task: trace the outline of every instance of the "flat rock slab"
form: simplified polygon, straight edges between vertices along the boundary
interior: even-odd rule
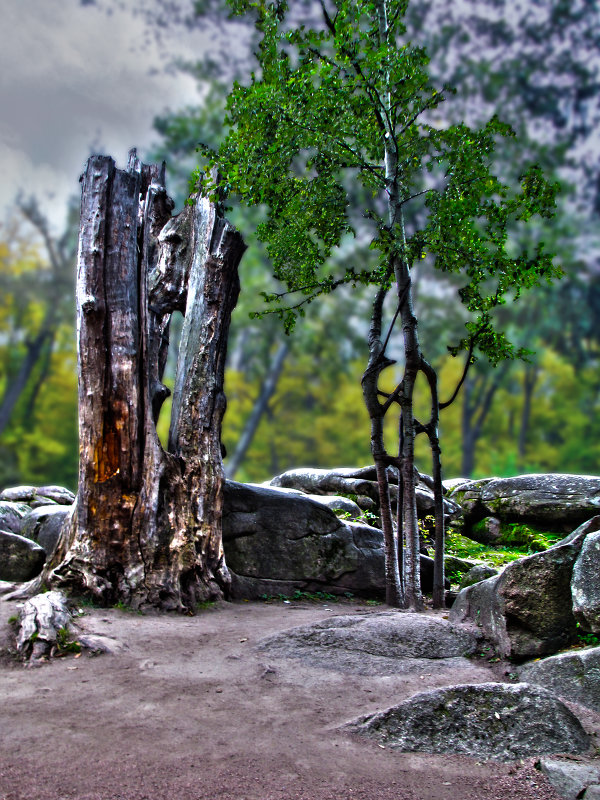
[[[314,666],[359,674],[396,674],[407,669],[420,670],[433,659],[454,659],[462,661],[464,657],[475,653],[481,640],[477,631],[465,626],[455,626],[443,619],[405,612],[383,612],[364,616],[339,616],[310,625],[297,627],[261,640],[257,647],[275,657],[300,658]]]
[[[489,683],[476,685],[458,685],[416,694],[407,701],[377,713],[360,717],[345,725],[342,730],[373,739],[383,746],[407,752],[452,753],[493,760],[510,761],[535,755],[562,753],[580,754],[589,750],[590,739],[573,713],[557,698],[546,690],[525,683],[516,684]]]
[[[543,659],[531,662],[519,668],[518,674],[521,680],[539,685],[568,700],[582,704],[600,713],[600,647],[594,647],[559,654]]]
[[[75,500],[75,495],[69,490],[63,487],[53,485],[37,487],[25,485],[21,486],[7,488],[0,492],[0,501],[6,501],[26,503],[31,506],[35,506],[54,502],[61,505],[71,505]]]

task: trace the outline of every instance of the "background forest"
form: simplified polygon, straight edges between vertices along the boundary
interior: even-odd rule
[[[530,293],[500,309],[504,325],[517,345],[533,352],[526,361],[509,361],[493,369],[481,359],[471,369],[458,401],[441,415],[441,434],[445,477],[513,474],[540,471],[598,473],[600,469],[600,265],[599,257],[600,163],[598,155],[600,55],[600,18],[597,0],[465,0],[451,5],[433,0],[411,0],[409,38],[429,51],[433,80],[455,86],[457,95],[437,109],[434,125],[463,120],[478,126],[495,114],[512,125],[518,137],[500,145],[499,160],[514,177],[524,162],[536,162],[562,186],[556,218],[528,226],[529,245],[543,240],[565,272],[561,281]],[[366,333],[371,295],[340,294],[306,307],[306,317],[288,337],[278,316],[252,317],[264,307],[262,293],[282,291],[272,278],[268,258],[253,234],[261,212],[233,210],[230,216],[250,245],[241,265],[242,292],[232,323],[226,384],[229,404],[223,431],[228,475],[240,480],[259,481],[293,466],[360,466],[370,462],[368,417],[363,405],[360,376],[366,362]],[[21,199],[0,226],[0,485],[56,483],[74,488],[77,480],[77,434],[74,278],[78,217],[77,200],[72,201],[62,235],[52,230],[42,201]],[[169,190],[182,208],[199,141],[216,146],[225,131],[223,104],[233,80],[246,81],[252,68],[252,23],[229,22],[224,3],[184,0],[163,4],[165,18],[158,19],[153,2],[132,2],[150,35],[159,36],[165,24],[186,30],[210,24],[221,49],[184,63],[173,55],[169,66],[198,81],[200,104],[166,112],[155,118],[155,145],[140,154],[145,161],[166,160]],[[416,308],[422,345],[440,372],[442,400],[462,372],[462,360],[450,357],[445,344],[464,335],[464,322],[453,276],[439,276],[425,258],[416,274]],[[336,257],[363,267],[374,257],[367,241],[352,239]],[[310,15],[311,3],[298,0],[291,5]],[[36,188],[23,187],[27,196]]]

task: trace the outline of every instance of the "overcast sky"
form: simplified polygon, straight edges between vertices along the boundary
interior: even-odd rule
[[[152,130],[152,119],[167,107],[177,109],[198,99],[195,81],[181,72],[165,70],[164,50],[190,58],[201,48],[211,47],[211,36],[197,31],[190,33],[179,27],[165,34],[163,50],[141,20],[127,10],[114,10],[111,14],[97,5],[81,5],[79,0],[0,0],[0,222],[4,219],[17,192],[36,195],[53,224],[61,228],[67,196],[79,193],[78,177],[91,150],[109,153],[123,166],[130,147],[144,148],[156,137]]]

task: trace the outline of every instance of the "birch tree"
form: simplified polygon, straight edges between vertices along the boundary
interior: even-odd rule
[[[514,136],[512,129],[494,116],[482,129],[436,123],[436,110],[454,91],[448,86],[435,87],[427,77],[427,52],[405,40],[406,0],[320,0],[321,24],[310,27],[290,18],[287,2],[233,0],[234,12],[253,11],[261,38],[257,56],[259,69],[247,86],[236,83],[227,104],[230,133],[218,151],[200,147],[210,166],[218,165],[222,177],[218,184],[204,177],[205,188],[237,195],[247,204],[266,207],[267,215],[257,234],[267,245],[275,276],[286,285],[282,293],[265,293],[265,298],[290,332],[310,302],[344,284],[373,286],[375,293],[368,335],[369,359],[361,383],[371,422],[371,449],[377,471],[386,560],[387,604],[422,609],[419,568],[419,534],[415,498],[414,437],[423,433],[430,441],[436,501],[435,605],[443,605],[443,498],[438,422],[440,409],[453,400],[478,352],[494,363],[526,355],[496,327],[494,309],[522,291],[560,273],[540,242],[533,252],[517,252],[508,242],[509,225],[526,223],[533,215],[552,216],[557,186],[547,181],[537,165],[528,166],[512,185],[498,178],[490,166],[497,138]],[[464,281],[459,293],[467,317],[465,337],[448,345],[454,355],[465,353],[465,372],[449,402],[439,402],[436,374],[421,350],[412,295],[413,267],[428,257],[439,271],[460,273]],[[347,236],[368,236],[379,258],[373,268],[351,263],[336,271],[328,258]],[[414,418],[414,388],[421,373],[430,393],[431,416],[425,422]],[[389,469],[398,471],[400,501],[395,525],[389,488]],[[384,435],[384,419],[394,409],[398,416],[398,441],[389,445]],[[384,378],[399,359],[401,367],[393,389],[384,391]],[[362,187],[361,201],[356,204],[356,186]]]

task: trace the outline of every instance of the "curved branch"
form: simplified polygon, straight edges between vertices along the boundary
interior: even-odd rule
[[[473,353],[477,336],[470,336],[469,348],[467,357],[461,377],[455,388],[455,389],[448,401],[439,404],[439,409],[441,410],[446,408],[452,404],[455,401],[466,378],[473,361],[472,362]]]

